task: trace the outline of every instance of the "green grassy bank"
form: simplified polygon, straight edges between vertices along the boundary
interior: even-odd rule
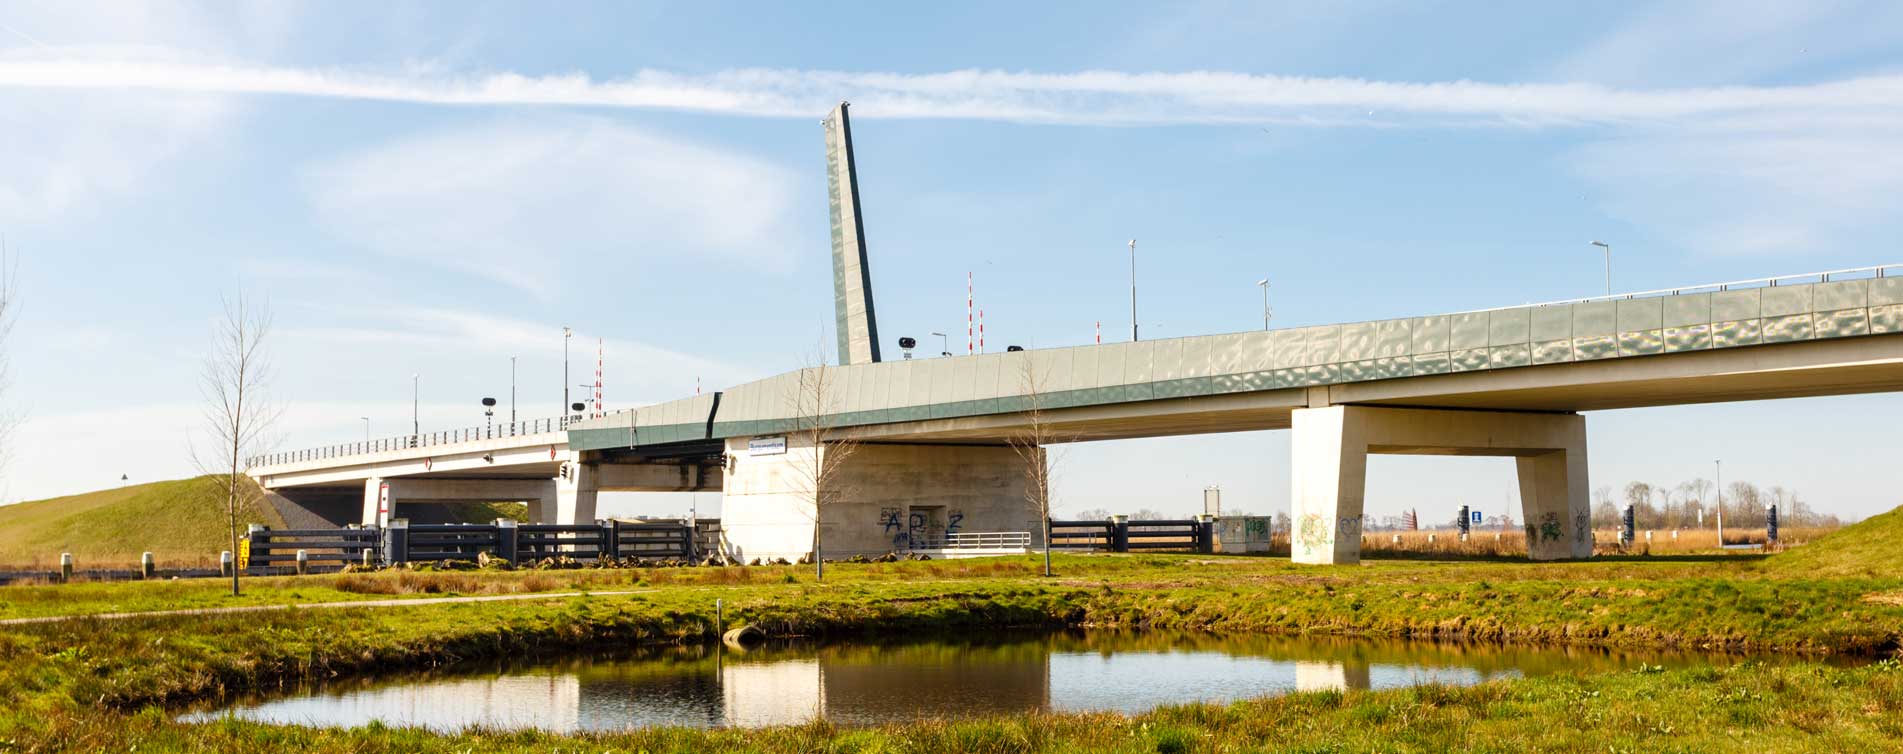
[[[1007,626],[1087,626],[1241,633],[1307,633],[1804,653],[1873,654],[1892,651],[1903,634],[1903,579],[1881,569],[1814,577],[1782,567],[1779,556],[1601,559],[1580,563],[1376,561],[1354,568],[1305,568],[1266,558],[1144,555],[1059,557],[1057,579],[1041,578],[1035,558],[836,566],[822,585],[798,568],[663,569],[490,573],[383,573],[250,580],[250,604],[389,597],[631,590],[636,594],[483,603],[139,618],[0,627],[0,751],[242,751],[281,750],[414,751],[1375,751],[1506,750],[1869,751],[1903,749],[1903,675],[1893,662],[1847,668],[1806,664],[1542,677],[1457,689],[1307,694],[1221,706],[1186,706],[1139,716],[1052,715],[844,730],[821,725],[742,732],[666,730],[583,737],[474,732],[445,737],[373,727],[342,731],[232,723],[178,725],[154,705],[341,675],[443,665],[476,658],[560,653],[581,648],[711,640],[713,601],[726,600],[729,623],[756,623],[777,634],[840,635],[989,630]],[[31,586],[0,589],[0,617],[227,604],[215,581]]]

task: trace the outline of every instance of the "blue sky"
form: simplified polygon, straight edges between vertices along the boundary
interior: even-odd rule
[[[198,420],[196,376],[221,295],[242,289],[270,299],[285,446],[335,441],[408,431],[411,373],[420,375],[425,426],[480,424],[479,397],[507,395],[509,357],[518,356],[522,415],[552,415],[560,406],[561,325],[577,328],[574,384],[587,381],[596,337],[606,339],[609,408],[662,400],[787,370],[829,339],[831,293],[820,118],[833,101],[851,99],[881,332],[889,339],[961,327],[966,272],[974,273],[992,348],[1075,344],[1128,332],[1126,240],[1138,238],[1145,335],[1192,335],[1260,326],[1259,277],[1272,279],[1277,326],[1384,318],[1591,295],[1604,289],[1596,238],[1613,243],[1615,288],[1629,290],[1903,262],[1903,7],[1890,3],[1441,4],[1407,3],[961,4],[957,6],[565,3],[556,14],[530,4],[103,4],[0,1],[0,228],[18,259],[23,308],[9,344],[8,408],[22,418],[3,479],[7,500],[190,474],[187,447]],[[1725,457],[1727,476],[1794,488],[1822,509],[1864,516],[1899,504],[1899,396],[1863,397],[1595,413],[1590,417],[1594,485],[1685,481]],[[1229,506],[1263,512],[1287,507],[1286,436],[1257,433],[1076,446],[1060,470],[1060,508],[1192,510],[1205,484],[1222,484]],[[1507,505],[1515,491],[1506,459],[1379,458],[1371,471],[1370,512]],[[685,507],[670,497],[614,505],[660,513]]]

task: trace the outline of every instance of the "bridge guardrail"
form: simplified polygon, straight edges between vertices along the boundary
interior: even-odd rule
[[[561,417],[543,418],[416,434],[411,434],[256,455],[246,459],[247,467],[322,460],[372,453],[405,450],[474,441],[544,434],[565,430],[572,423],[622,412],[600,412]]]

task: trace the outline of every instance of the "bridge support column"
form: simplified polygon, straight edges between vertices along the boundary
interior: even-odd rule
[[[1292,560],[1302,564],[1359,563],[1367,458],[1370,453],[1438,455],[1503,456],[1516,457],[1530,558],[1537,560],[1590,557],[1592,550],[1584,417],[1575,414],[1388,408],[1364,406],[1332,406],[1295,410],[1292,425]]]
[[[569,525],[591,523],[596,520],[597,500],[599,489],[599,471],[597,463],[584,463],[577,457],[564,463],[558,476],[555,480],[554,524]],[[544,516],[549,512],[546,499],[542,506]]]
[[[395,507],[395,500],[388,485],[384,479],[379,477],[371,477],[365,481],[364,488],[362,517],[360,523],[365,526],[385,526],[392,517],[391,513]]]

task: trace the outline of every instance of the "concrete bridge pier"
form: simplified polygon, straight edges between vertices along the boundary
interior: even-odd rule
[[[563,463],[554,484],[555,491],[553,511],[554,519],[551,523],[569,525],[596,521],[597,499],[600,488],[599,464],[582,462],[576,453],[576,457]],[[545,518],[537,517],[537,522],[550,522]],[[544,509],[541,514],[545,515],[550,512]]]
[[[1035,542],[1042,532],[1036,507],[1026,499],[1031,477],[1025,458],[1010,445],[870,443],[814,447],[808,438],[787,436],[784,444],[770,443],[763,452],[750,447],[750,437],[733,438],[727,441],[729,464],[723,481],[722,526],[735,557],[796,560],[812,552],[815,522],[821,527],[823,555],[830,559],[921,549],[959,533],[994,532],[1028,532]],[[828,475],[823,511],[814,510],[815,471],[830,463],[838,464]],[[850,453],[842,459],[828,460],[828,454]]]
[[[1350,564],[1359,562],[1368,454],[1503,456],[1516,458],[1530,559],[1545,560],[1591,557],[1592,547],[1585,421],[1579,414],[1472,410],[1446,410],[1337,405],[1294,410],[1292,418],[1292,560],[1309,564]]]

